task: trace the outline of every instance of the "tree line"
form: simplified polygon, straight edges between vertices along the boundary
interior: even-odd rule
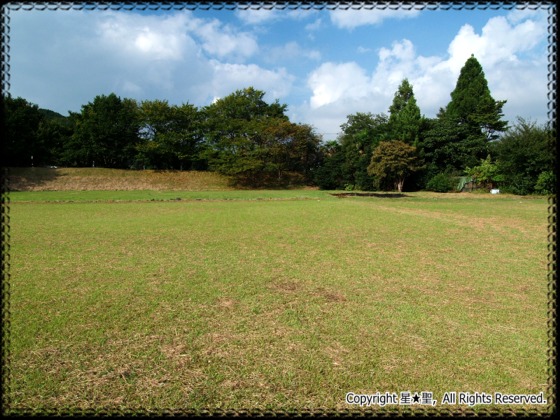
[[[239,184],[254,186],[316,185],[323,189],[379,190],[427,189],[435,191],[450,191],[456,186],[457,177],[466,175],[483,187],[498,186],[506,191],[518,194],[551,193],[555,184],[551,147],[552,137],[550,128],[520,119],[512,128],[503,119],[502,108],[506,101],[497,101],[492,98],[482,67],[472,55],[462,69],[448,105],[432,119],[423,116],[416,102],[412,85],[405,78],[395,93],[388,115],[357,112],[348,116],[336,141],[324,142],[310,125],[292,123],[286,115],[287,106],[276,101],[268,103],[263,99],[265,92],[251,88],[241,89],[200,109],[191,104],[171,105],[165,100],[136,101],[113,94],[96,96],[93,101],[66,117],[18,98],[3,95],[4,137],[3,166],[36,166],[101,167],[135,169],[184,170],[211,170],[229,176]]]
[[[524,195],[533,193],[551,194],[555,191],[556,175],[553,170],[555,153],[550,125],[541,125],[519,118],[511,127],[503,118],[502,108],[507,101],[492,98],[481,64],[471,55],[461,70],[450,100],[446,107],[440,109],[436,118],[427,118],[422,115],[415,98],[412,85],[405,78],[395,93],[388,114],[357,113],[348,116],[337,139],[322,145],[321,166],[317,169],[315,180],[320,187],[326,189],[364,190],[373,189],[402,191],[406,180],[408,190],[423,189],[440,192],[452,191],[458,186],[460,177],[465,177],[476,186],[486,189],[498,187],[504,192]]]
[[[148,100],[140,102],[126,98],[122,99],[114,93],[96,96],[93,102],[83,105],[80,113],[70,112],[68,117],[40,109],[21,98],[4,97],[7,133],[7,166],[51,165],[75,167],[101,167],[131,169],[188,170],[212,170],[232,177],[236,182],[249,185],[281,185],[299,183],[312,183],[312,170],[318,163],[318,150],[320,138],[309,125],[291,123],[286,115],[287,106],[276,101],[270,104],[264,101],[265,92],[250,87],[235,92],[200,109],[191,104],[171,105],[166,100]]]

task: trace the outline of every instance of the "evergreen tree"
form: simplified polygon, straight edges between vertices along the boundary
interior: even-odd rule
[[[497,101],[492,98],[484,72],[481,65],[472,54],[461,70],[455,89],[451,94],[451,100],[446,109],[445,114],[447,118],[459,124],[466,124],[473,128],[473,132],[479,131],[484,134],[485,140],[490,141],[498,137],[497,132],[504,132],[507,128],[507,121],[500,120],[503,117],[502,108],[507,101]]]
[[[401,82],[398,88],[397,92],[395,93],[392,105],[389,108],[389,112],[392,118],[393,117],[399,114],[405,107],[408,102],[414,95],[412,86],[406,78]]]
[[[422,122],[422,117],[413,92],[413,88],[406,78],[404,79],[395,94],[392,104],[389,109],[390,114],[389,125],[392,139],[399,139],[409,144],[418,145],[419,133]]]
[[[430,174],[434,175],[441,172],[461,174],[466,168],[475,166],[489,154],[489,142],[498,138],[498,133],[507,130],[507,122],[500,119],[503,117],[502,108],[506,101],[495,101],[492,97],[482,67],[475,57],[471,56],[462,68],[455,88],[451,94],[451,100],[445,109],[441,109],[436,120],[431,123],[431,129],[424,133],[420,147],[422,155],[425,159]]]

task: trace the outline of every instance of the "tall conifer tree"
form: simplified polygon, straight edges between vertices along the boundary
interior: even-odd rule
[[[461,70],[455,88],[451,94],[451,100],[445,109],[441,109],[436,120],[431,123],[432,128],[425,133],[421,146],[422,152],[426,159],[429,177],[441,172],[448,172],[460,174],[468,167],[472,167],[478,165],[481,159],[486,158],[489,152],[489,142],[498,138],[498,133],[507,130],[507,121],[502,121],[503,114],[502,109],[506,101],[497,101],[492,98],[484,72],[481,65],[472,54]]]
[[[500,120],[503,117],[502,108],[507,101],[497,101],[492,98],[484,72],[481,65],[472,54],[461,70],[455,89],[451,94],[451,100],[446,109],[446,117],[459,124],[469,124],[474,130],[478,129],[485,135],[487,140],[493,140],[498,137],[496,133],[505,131],[507,127],[507,121]]]
[[[407,79],[404,79],[395,94],[392,104],[389,109],[390,114],[389,123],[392,139],[396,139],[401,140],[409,144],[417,145],[422,118],[421,113],[414,96],[413,88]]]

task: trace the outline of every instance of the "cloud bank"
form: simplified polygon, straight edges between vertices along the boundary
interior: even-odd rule
[[[417,101],[424,115],[434,118],[440,108],[447,105],[462,67],[472,53],[483,66],[493,97],[498,100],[508,99],[504,111],[511,122],[516,115],[546,122],[547,75],[547,10],[512,10],[491,18],[477,31],[473,25],[463,24],[449,38],[446,50],[434,55],[422,55],[420,40],[404,37],[386,40],[375,48],[355,44],[353,60],[336,59],[325,37],[348,34],[369,27],[385,27],[392,23],[419,18],[422,12],[415,10],[337,10],[320,12],[315,10],[249,10],[234,11],[227,20],[218,15],[198,15],[186,10],[162,13],[150,13],[111,11],[10,11],[10,93],[65,115],[69,110],[77,112],[97,95],[112,93],[139,100],[165,99],[174,104],[189,103],[202,106],[244,87],[252,86],[267,92],[266,100],[287,103],[290,116],[294,121],[312,124],[327,140],[334,138],[348,115],[357,112],[387,113],[398,85],[406,77],[413,86]],[[266,27],[279,22],[300,33],[299,37],[291,38],[289,33],[272,34]],[[359,60],[367,56],[375,59],[369,64]]]

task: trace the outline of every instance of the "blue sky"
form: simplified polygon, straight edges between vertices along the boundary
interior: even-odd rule
[[[334,139],[348,115],[358,112],[387,113],[395,92],[405,77],[411,82],[421,113],[430,118],[448,104],[461,68],[472,53],[481,62],[494,100],[507,100],[504,110],[506,119],[513,123],[518,116],[541,123],[547,122],[548,102],[548,8],[541,7],[458,10],[399,9],[395,10],[292,9],[254,10],[161,10],[157,11],[127,10],[22,10],[11,4],[9,8],[9,91],[13,97],[22,97],[39,106],[67,115],[69,111],[77,112],[97,95],[113,93],[140,101],[162,99],[172,104],[188,103],[204,106],[239,89],[251,86],[266,92],[266,99],[287,104],[290,121],[312,125],[325,141]]]

